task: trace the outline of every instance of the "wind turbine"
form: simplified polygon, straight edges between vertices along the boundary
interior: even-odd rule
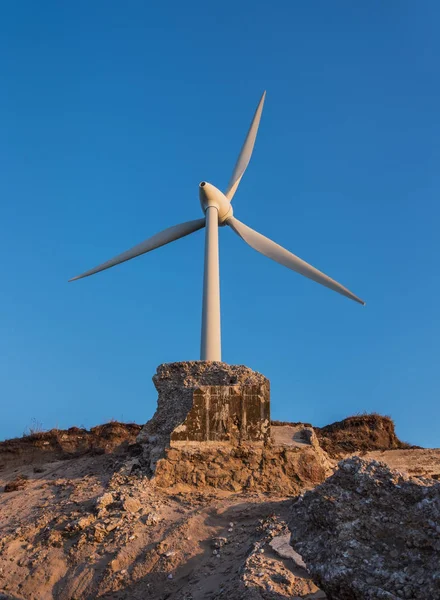
[[[199,184],[199,198],[204,215],[201,219],[190,221],[173,226],[158,233],[123,253],[92,269],[68,281],[74,281],[94,274],[146,253],[190,234],[205,227],[205,245],[201,345],[201,361],[221,361],[220,299],[218,231],[219,226],[227,225],[252,248],[275,261],[363,305],[363,301],[343,286],[276,243],[246,225],[234,217],[231,202],[251,158],[262,113],[266,92],[264,92],[260,100],[225,194],[210,183],[203,181]]]

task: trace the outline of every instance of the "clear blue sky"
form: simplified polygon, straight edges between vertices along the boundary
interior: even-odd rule
[[[439,218],[440,214],[440,6],[437,1],[307,2],[224,1],[220,2],[106,2],[8,2],[0,6],[0,397],[1,401],[0,438],[21,435],[34,416],[45,428],[96,425],[112,418],[144,423],[155,410],[156,394],[151,379],[159,363],[198,358],[201,312],[203,232],[83,281],[67,284],[67,280],[171,225],[201,216],[197,184],[203,179],[225,188],[260,94],[267,88],[267,98],[254,155],[233,202],[236,216],[335,278],[368,302],[365,308],[290,271],[254,252],[227,228],[220,232],[223,355],[225,362],[246,364],[271,378],[273,418],[325,424],[365,410],[393,415],[400,437],[418,445],[440,446]]]

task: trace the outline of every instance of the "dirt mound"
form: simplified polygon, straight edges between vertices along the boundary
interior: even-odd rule
[[[314,428],[321,446],[331,457],[336,458],[348,453],[383,450],[417,448],[399,440],[396,434],[393,420],[389,417],[373,413],[374,414],[355,415],[321,428]]]
[[[316,583],[332,598],[343,600],[374,600],[379,598],[424,600],[440,598],[440,484],[428,479],[414,479],[388,468],[386,464],[375,461],[365,461],[357,456],[341,461],[337,472],[314,490],[305,494],[293,504],[289,527],[292,533],[292,545],[302,556]]]
[[[111,422],[88,429],[72,427],[67,430],[53,429],[49,431],[36,433],[20,438],[16,438],[0,442],[0,469],[14,465],[18,466],[29,463],[36,464],[50,460],[69,458],[92,452],[99,454],[112,452],[119,447],[134,443],[141,429],[140,425],[115,422]]]
[[[175,600],[277,600],[290,598],[325,599],[296,555],[289,552],[287,523],[294,494],[313,487],[330,473],[334,464],[321,449],[313,429],[302,424],[272,424],[272,442],[266,446],[227,448],[218,444],[191,444],[170,449],[159,463],[156,479],[147,477],[141,466],[143,445],[133,443],[140,429],[138,425],[109,423],[89,430],[74,428],[65,431],[53,431],[0,443],[0,555],[0,597],[27,600],[85,600],[91,598]],[[440,450],[402,450],[382,453],[398,459],[399,471],[406,465],[413,474],[440,473]]]
[[[26,487],[0,495],[0,598],[28,600],[86,600],[94,598],[142,600],[148,598],[155,600],[277,600],[283,598],[316,598],[317,589],[304,569],[296,569],[292,559],[279,556],[270,544],[280,534],[286,535],[290,503],[285,498],[254,493],[240,494],[183,488],[169,491],[158,488],[151,479],[131,473],[130,458],[116,473],[111,463],[116,459],[110,454],[96,456],[89,454],[78,458],[48,463],[42,473],[34,473],[30,464],[19,469],[27,480]],[[0,486],[17,473],[12,469],[0,472]]]

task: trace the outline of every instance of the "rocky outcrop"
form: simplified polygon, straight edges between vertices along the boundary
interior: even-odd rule
[[[432,480],[412,479],[396,471],[392,471],[383,463],[353,457],[340,463],[337,472],[314,490],[305,493],[292,507],[289,525],[292,535],[291,543],[304,559],[315,581],[326,593],[329,599],[338,600],[390,599],[440,599],[440,485]]]
[[[141,429],[139,425],[131,423],[121,423],[113,421],[88,429],[73,427],[66,430],[53,429],[49,431],[42,431],[25,436],[21,438],[16,438],[0,442],[0,469],[6,466],[43,463],[52,460],[64,459],[76,457],[91,453],[100,454],[114,452],[118,449],[123,450],[130,444],[134,443]]]
[[[153,417],[143,428],[138,437],[137,441],[144,446],[144,464],[153,474],[157,461],[165,455],[165,450],[170,447],[171,442],[226,442],[234,445],[246,440],[266,442],[270,432],[269,381],[262,375],[242,365],[230,365],[221,362],[194,361],[163,364],[159,366],[152,380],[158,392],[157,409]]]
[[[372,413],[352,416],[321,428],[314,427],[322,447],[331,457],[341,458],[349,453],[379,450],[387,450],[417,448],[399,440],[396,434],[394,423],[390,417]]]

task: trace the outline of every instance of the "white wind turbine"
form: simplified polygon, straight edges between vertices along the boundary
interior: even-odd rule
[[[164,230],[108,261],[70,280],[74,281],[94,274],[141,255],[206,227],[201,344],[201,361],[221,361],[220,301],[218,227],[227,225],[251,247],[271,259],[363,305],[363,301],[343,286],[271,240],[252,229],[234,217],[231,202],[250,160],[254,146],[261,117],[266,92],[264,92],[259,103],[245,141],[242,148],[225,194],[208,182],[202,181],[199,185],[199,195],[204,217],[200,219],[186,222]]]

